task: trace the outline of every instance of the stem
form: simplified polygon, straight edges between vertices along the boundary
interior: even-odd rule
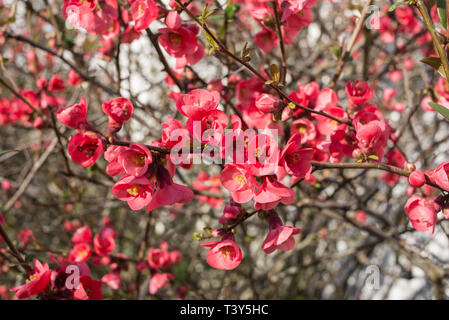
[[[280,44],[281,54],[282,55],[281,62],[281,78],[280,83],[285,86],[286,80],[287,69],[286,58],[285,47],[283,41],[282,33],[281,29],[280,22],[279,14],[277,8],[277,0],[272,0],[271,2],[274,12],[277,33]]]
[[[445,52],[445,50],[439,39],[432,21],[429,15],[427,8],[422,0],[416,0],[415,4],[420,12],[423,18],[429,32],[432,38],[433,43],[442,63],[445,75],[446,81],[449,81],[449,62]]]

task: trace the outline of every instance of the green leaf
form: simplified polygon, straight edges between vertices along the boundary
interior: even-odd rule
[[[446,0],[437,0],[437,9],[439,20],[442,26],[446,29],[448,24],[446,6]]]
[[[388,11],[391,12],[392,12],[398,7],[403,5],[407,5],[409,3],[406,1],[400,1],[396,3],[395,3],[389,7]]]
[[[227,19],[233,19],[238,11],[240,10],[240,5],[237,3],[233,3],[228,5],[227,6],[225,10],[225,14]]]
[[[211,35],[207,32],[205,32],[206,39],[211,47],[212,48],[215,50],[217,50],[219,48],[218,44]],[[212,32],[214,31],[210,31],[213,36],[216,37],[215,33]]]
[[[0,156],[11,152],[18,151],[16,150],[2,150],[4,151],[0,151]]]
[[[341,48],[338,46],[331,46],[330,48],[331,50],[338,59],[342,58],[341,57]]]
[[[371,159],[375,160],[379,160],[379,157],[376,155],[369,155],[368,158]]]
[[[440,58],[438,57],[428,57],[424,58],[420,61],[430,66],[440,73],[441,76],[445,78],[446,78],[443,66]]]
[[[449,109],[439,104],[432,102],[427,103],[436,111],[449,120]]]

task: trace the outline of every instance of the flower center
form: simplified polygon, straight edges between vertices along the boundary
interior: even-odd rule
[[[127,191],[129,195],[136,196],[134,197],[138,196],[139,192],[139,185],[135,184],[132,187],[127,189],[126,191]]]
[[[245,185],[246,183],[245,177],[243,175],[239,175],[235,177],[234,176],[234,180],[240,185]]]
[[[179,47],[181,43],[181,39],[182,40],[180,35],[175,33],[170,33],[169,36],[170,41],[175,47]]]
[[[138,155],[134,155],[132,158],[133,163],[137,166],[142,167],[145,165],[145,158],[146,158],[144,154],[136,154]]]

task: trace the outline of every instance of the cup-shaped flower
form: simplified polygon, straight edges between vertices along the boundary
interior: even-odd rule
[[[68,152],[74,162],[84,167],[89,167],[93,165],[104,150],[104,143],[102,139],[93,133],[78,133],[72,137],[68,145]]]
[[[34,268],[29,278],[24,285],[12,288],[10,291],[15,292],[17,299],[24,299],[38,294],[45,290],[50,282],[52,270],[50,270],[47,263],[42,264],[41,262],[36,259],[33,259]]]
[[[125,174],[137,177],[143,176],[148,170],[149,165],[151,164],[153,160],[151,152],[145,145],[137,144],[131,144],[129,148],[121,152],[118,157],[118,161],[121,165],[125,173]]]
[[[147,178],[143,177],[125,176],[118,181],[112,188],[112,192],[114,196],[123,201],[127,201],[129,207],[133,210],[139,210],[145,207],[151,202],[154,191],[154,183]]]
[[[209,241],[200,245],[210,247],[206,257],[207,263],[212,267],[216,269],[223,270],[230,270],[234,269],[240,265],[242,258],[242,254],[241,250],[234,241],[230,238],[225,238],[220,241]]]

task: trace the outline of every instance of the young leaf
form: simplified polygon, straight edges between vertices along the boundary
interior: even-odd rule
[[[400,6],[408,4],[407,3],[407,1],[400,1],[398,2],[397,2],[390,6],[388,10],[389,12],[393,12],[396,8]]]
[[[439,104],[432,102],[427,103],[436,111],[449,120],[449,109]]]
[[[440,73],[441,76],[445,78],[446,78],[445,75],[444,69],[440,58],[438,57],[428,57],[424,58],[420,61],[430,66]]]
[[[448,22],[447,17],[446,4],[446,0],[437,0],[437,9],[439,20],[443,28],[447,29]]]

